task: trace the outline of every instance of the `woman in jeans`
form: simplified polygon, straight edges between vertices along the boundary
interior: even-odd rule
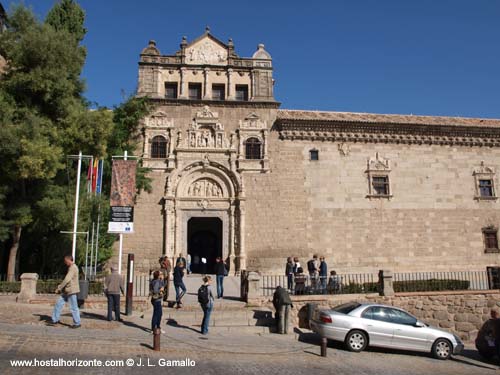
[[[177,308],[181,308],[182,307],[182,303],[181,301],[186,292],[186,288],[184,284],[183,279],[185,271],[185,264],[183,261],[179,261],[174,269],[173,275],[174,287],[176,294],[176,300]]]
[[[151,324],[151,329],[153,334],[156,328],[161,328],[162,308],[162,303],[164,288],[164,280],[160,276],[160,271],[155,271],[153,274],[153,279],[150,283],[150,290],[151,302],[153,306],[153,314]],[[161,333],[165,333],[165,331],[161,330]]]
[[[200,289],[205,287],[207,289],[208,301],[207,303],[200,303],[202,309],[204,314],[201,326],[201,333],[204,335],[208,334],[208,329],[210,318],[214,303],[214,299],[211,285],[212,279],[210,276],[206,276],[203,278],[204,284]],[[199,299],[200,301],[200,296]]]

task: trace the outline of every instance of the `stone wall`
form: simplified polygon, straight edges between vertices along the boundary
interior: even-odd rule
[[[328,309],[346,302],[355,301],[363,303],[378,303],[395,306],[406,310],[421,320],[431,325],[456,334],[466,341],[474,341],[481,326],[489,317],[489,313],[492,307],[500,305],[500,291],[444,292],[399,293],[392,297],[384,297],[376,294],[362,295],[310,296],[292,296],[294,307],[292,311],[292,322],[294,326],[307,328],[307,303],[314,303],[318,305],[318,309]],[[250,301],[250,304],[263,304],[271,306],[269,298],[261,298],[263,299]]]

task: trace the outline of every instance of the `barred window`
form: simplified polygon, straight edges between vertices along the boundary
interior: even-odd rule
[[[189,99],[196,100],[198,100],[202,98],[202,88],[201,83],[189,83],[188,85]]]
[[[493,181],[490,179],[480,179],[479,182],[479,186],[480,196],[483,197],[492,197],[494,196],[493,189]]]
[[[245,141],[245,158],[248,159],[261,159],[261,152],[262,144],[258,138],[250,138]]]
[[[212,99],[215,100],[224,100],[225,98],[225,85],[223,84],[213,84],[212,87]]]
[[[389,180],[388,176],[373,176],[372,179],[373,194],[378,195],[389,195]]]
[[[487,252],[497,252],[499,251],[498,244],[498,232],[497,228],[491,227],[486,227],[488,228],[483,228],[483,234],[484,238],[485,250]]]
[[[235,90],[235,99],[238,101],[248,101],[248,85],[236,85]]]
[[[152,138],[151,147],[151,158],[163,158],[163,159],[167,157],[167,140],[162,136],[156,136]]]

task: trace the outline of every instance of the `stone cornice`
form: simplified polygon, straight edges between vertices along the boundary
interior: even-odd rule
[[[309,140],[378,143],[419,144],[500,147],[500,128],[473,126],[425,125],[419,124],[375,123],[340,122],[313,120],[300,120],[278,119],[275,124],[274,130],[278,130],[280,139],[295,140]]]
[[[272,101],[236,101],[226,100],[222,101],[216,100],[205,100],[183,99],[172,99],[160,98],[148,97],[148,100],[156,104],[160,105],[183,106],[187,106],[196,107],[200,108],[208,104],[212,108],[223,107],[227,107],[231,108],[235,107],[244,108],[254,108],[277,109],[281,104],[280,102]],[[147,94],[142,96],[148,96]]]

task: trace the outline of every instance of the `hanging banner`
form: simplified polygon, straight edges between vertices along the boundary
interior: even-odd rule
[[[137,164],[135,160],[113,160],[112,169],[112,176],[110,198],[110,220],[108,226],[108,232],[113,233],[133,233],[133,222],[134,204],[136,188],[136,166]]]

